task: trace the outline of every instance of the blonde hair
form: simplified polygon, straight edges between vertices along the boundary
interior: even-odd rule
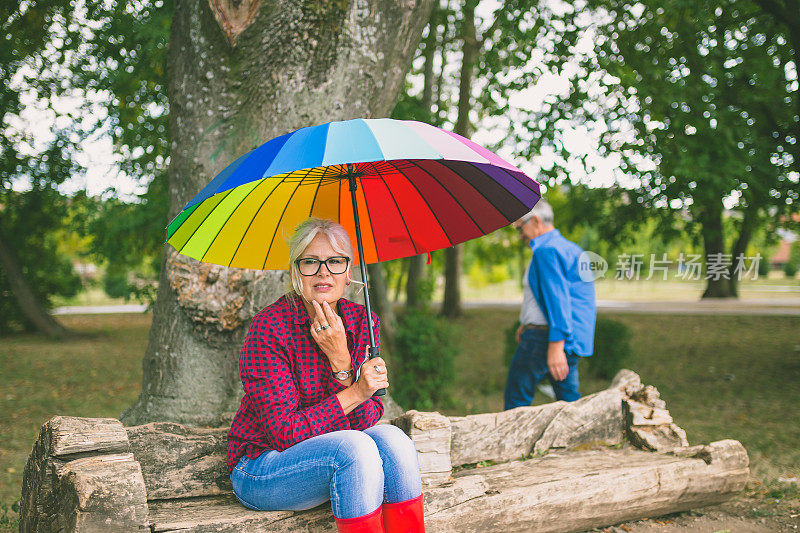
[[[348,282],[362,283],[351,278],[351,269],[353,261],[353,250],[349,235],[343,226],[331,220],[312,217],[298,224],[292,236],[288,239],[289,251],[289,285],[288,290],[303,299],[301,276],[296,262],[312,241],[319,234],[325,235],[335,252],[347,257],[350,259],[346,272]]]

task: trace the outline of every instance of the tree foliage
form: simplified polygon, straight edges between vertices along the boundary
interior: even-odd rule
[[[454,327],[444,319],[433,314],[430,309],[420,308],[399,315],[396,332],[395,347],[391,360],[396,367],[393,374],[392,389],[393,397],[407,409],[431,410],[438,406],[447,406],[451,401],[451,391],[453,380],[455,355],[460,349]]]
[[[56,231],[63,226],[67,211],[67,200],[58,187],[81,170],[74,162],[74,154],[82,134],[69,120],[58,122],[51,139],[35,138],[24,126],[23,110],[27,104],[52,109],[54,99],[63,94],[57,64],[63,57],[60,36],[69,25],[74,13],[70,3],[46,0],[38,2],[6,3],[0,10],[1,40],[0,53],[0,132],[0,245],[9,262],[0,272],[0,333],[20,329],[32,330],[37,323],[36,316],[45,316],[52,296],[73,296],[81,285],[69,261],[59,254]],[[33,296],[30,302],[12,289],[21,285]]]
[[[776,17],[765,2],[720,0],[696,3],[682,1],[629,3],[616,0],[591,0],[577,4],[542,2],[532,10],[529,38],[538,44],[531,57],[515,53],[513,45],[498,47],[497,58],[512,58],[492,79],[509,79],[507,84],[490,83],[498,91],[485,94],[495,105],[495,114],[521,117],[510,123],[514,133],[510,138],[524,158],[551,152],[554,165],[541,169],[551,183],[566,180],[577,163],[587,175],[597,169],[587,147],[570,146],[569,133],[577,129],[595,135],[601,153],[619,162],[618,180],[626,185],[627,216],[650,209],[661,214],[665,230],[675,221],[670,212],[686,210],[702,236],[706,253],[742,253],[755,230],[777,215],[798,209],[798,133],[800,125],[796,58],[798,2],[785,2],[787,17]],[[528,107],[514,105],[514,97],[531,90],[541,80],[558,81],[562,88],[543,95],[539,104]],[[723,235],[723,202],[727,198],[740,213],[734,234]],[[724,286],[710,295],[730,295]]]
[[[120,162],[120,170],[147,188],[134,202],[111,198],[102,204],[85,222],[84,228],[94,237],[91,248],[93,256],[107,265],[105,283],[118,296],[132,296],[152,302],[155,293],[152,285],[132,282],[131,275],[156,281],[168,209],[167,168],[170,150],[169,142],[168,99],[166,88],[166,54],[173,9],[173,1],[140,2],[129,0],[118,0],[114,2],[92,2],[87,4],[86,19],[92,21],[92,29],[84,43],[84,52],[76,61],[72,70],[71,85],[104,97],[90,106],[102,106],[91,127],[93,131],[108,132],[112,137]]]

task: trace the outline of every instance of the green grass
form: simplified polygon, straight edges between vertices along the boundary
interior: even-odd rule
[[[699,315],[695,316],[603,314],[626,323],[632,329],[635,359],[632,367],[646,383],[658,387],[678,425],[684,428],[692,445],[727,438],[739,439],[749,451],[754,476],[785,497],[795,497],[773,481],[778,477],[800,477],[800,387],[800,317]],[[84,337],[58,342],[25,334],[0,339],[0,368],[4,369],[0,383],[0,530],[17,518],[13,504],[18,500],[25,461],[42,423],[56,414],[93,417],[116,417],[137,398],[141,384],[141,360],[145,350],[151,316],[147,315],[82,315],[59,317],[69,327],[85,333]],[[514,310],[481,309],[468,311],[457,323],[462,331],[462,352],[456,360],[455,404],[442,411],[452,415],[500,410],[507,369],[503,361],[502,333],[518,316]],[[607,382],[582,376],[582,393],[587,394],[606,388]],[[536,404],[550,400],[539,395]]]
[[[89,287],[76,295],[68,298],[58,297],[53,298],[52,307],[69,306],[93,306],[120,305],[133,303],[137,303],[135,299],[127,301],[123,298],[115,298],[108,296],[101,287]]]
[[[141,363],[146,345],[151,315],[83,315],[59,317],[65,325],[83,333],[82,337],[59,342],[32,335],[19,335],[0,339],[0,366],[3,370],[0,382],[0,529],[7,528],[16,515],[11,505],[20,498],[22,475],[27,457],[37,437],[40,426],[54,415],[66,415],[92,417],[116,417],[137,398],[141,385]]]

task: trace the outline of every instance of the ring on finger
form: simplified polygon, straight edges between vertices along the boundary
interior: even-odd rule
[[[320,326],[320,330],[326,330],[330,328],[330,325],[326,324]]]
[[[384,370],[378,365],[374,365],[375,372],[379,374],[383,374],[384,372]]]

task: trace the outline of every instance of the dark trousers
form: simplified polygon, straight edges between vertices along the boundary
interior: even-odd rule
[[[523,406],[529,406],[533,400],[537,384],[546,377],[551,381],[557,400],[574,401],[580,398],[579,387],[578,362],[579,357],[568,353],[567,358],[569,370],[567,377],[562,381],[555,381],[550,374],[547,363],[548,337],[548,329],[527,329],[522,332],[520,343],[511,362],[504,397],[505,410]]]

